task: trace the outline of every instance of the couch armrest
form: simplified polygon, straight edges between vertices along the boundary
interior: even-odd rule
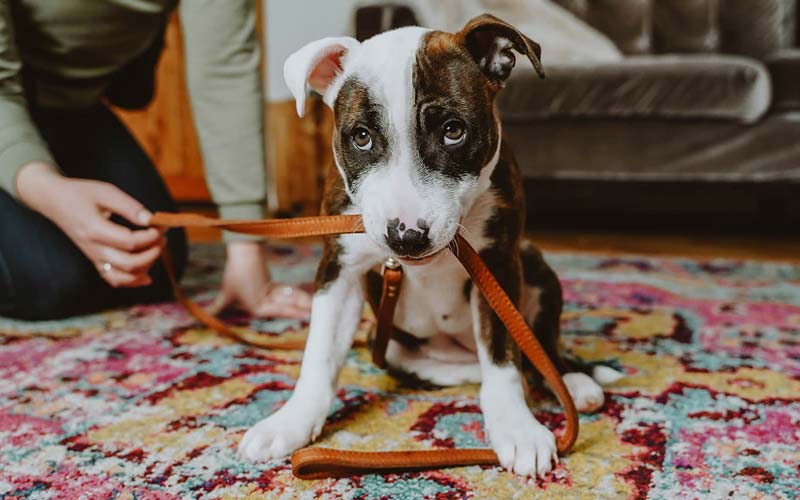
[[[605,63],[601,65],[546,66],[548,78],[542,82],[530,71],[519,67],[499,96],[499,106],[504,120],[517,122],[556,117],[598,117],[698,118],[732,120],[744,123],[756,122],[769,108],[771,100],[771,86],[769,72],[760,62],[745,57],[720,55],[682,55],[678,56],[643,56],[631,57],[617,63]]]
[[[800,110],[800,48],[792,48],[783,50],[768,58],[766,62],[772,81],[772,89],[773,95],[772,109],[779,111]]]

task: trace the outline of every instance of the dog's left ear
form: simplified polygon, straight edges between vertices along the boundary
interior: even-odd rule
[[[305,112],[305,104],[308,88],[312,89],[321,95],[329,105],[335,96],[331,96],[331,90],[335,83],[342,73],[344,60],[361,45],[357,40],[351,37],[330,37],[311,42],[289,56],[284,65],[284,78],[289,89],[295,98],[297,113],[301,118]]]
[[[540,61],[541,49],[539,45],[510,24],[489,14],[483,14],[470,20],[458,34],[475,60],[481,67],[486,75],[494,80],[503,81],[508,78],[515,63],[515,58],[512,49],[527,56],[540,78],[546,77]]]

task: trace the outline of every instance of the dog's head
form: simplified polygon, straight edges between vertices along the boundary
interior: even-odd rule
[[[335,160],[350,199],[362,215],[367,233],[377,244],[396,257],[406,260],[421,260],[446,248],[478,196],[489,188],[491,173],[498,160],[500,147],[500,127],[493,100],[515,64],[512,49],[528,57],[541,77],[540,46],[509,24],[486,13],[470,21],[459,33],[449,33],[408,27],[381,34],[361,43],[352,38],[327,38],[312,42],[289,57],[284,66],[284,77],[297,102],[297,112],[303,116],[307,88],[314,89],[335,112],[333,143]]]

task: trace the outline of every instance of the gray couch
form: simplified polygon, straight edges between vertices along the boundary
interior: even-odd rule
[[[529,183],[528,199],[535,219],[545,215],[583,219],[592,223],[614,217],[647,221],[662,214],[684,223],[688,215],[707,226],[709,220],[734,228],[743,223],[786,230],[800,223],[800,49],[797,45],[798,11],[797,0],[555,0],[612,39],[627,57],[619,63],[568,67],[545,64],[548,79],[541,81],[530,71],[515,71],[500,99],[506,134],[510,137]]]
[[[611,38],[626,57],[620,62],[606,64],[556,65],[542,55],[548,78],[542,81],[525,65],[518,65],[499,99],[505,133],[511,140],[527,181],[529,218],[535,225],[573,223],[614,226],[671,221],[681,228],[699,220],[701,227],[775,227],[781,231],[800,227],[800,49],[797,44],[799,0],[554,0]],[[386,6],[360,9],[356,20],[360,39],[385,29],[416,22],[408,8],[398,7],[387,17]]]

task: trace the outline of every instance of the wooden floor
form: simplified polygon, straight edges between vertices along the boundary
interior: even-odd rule
[[[639,234],[624,232],[579,232],[566,231],[533,233],[529,235],[544,251],[580,252],[610,254],[637,254],[653,256],[682,256],[707,259],[712,258],[724,258],[778,261],[786,261],[800,264],[800,237],[790,238],[719,235],[704,236],[700,235],[656,234]]]
[[[791,238],[721,235],[715,235],[641,234],[629,232],[591,231],[540,231],[530,233],[529,237],[544,251],[559,252],[580,252],[600,254],[637,254],[653,256],[682,256],[698,258],[728,258],[794,262],[800,264],[800,236]],[[188,231],[190,242],[213,242],[220,241],[220,232],[212,229],[192,229]],[[187,211],[198,211],[196,206]],[[201,210],[206,213],[209,209]]]

